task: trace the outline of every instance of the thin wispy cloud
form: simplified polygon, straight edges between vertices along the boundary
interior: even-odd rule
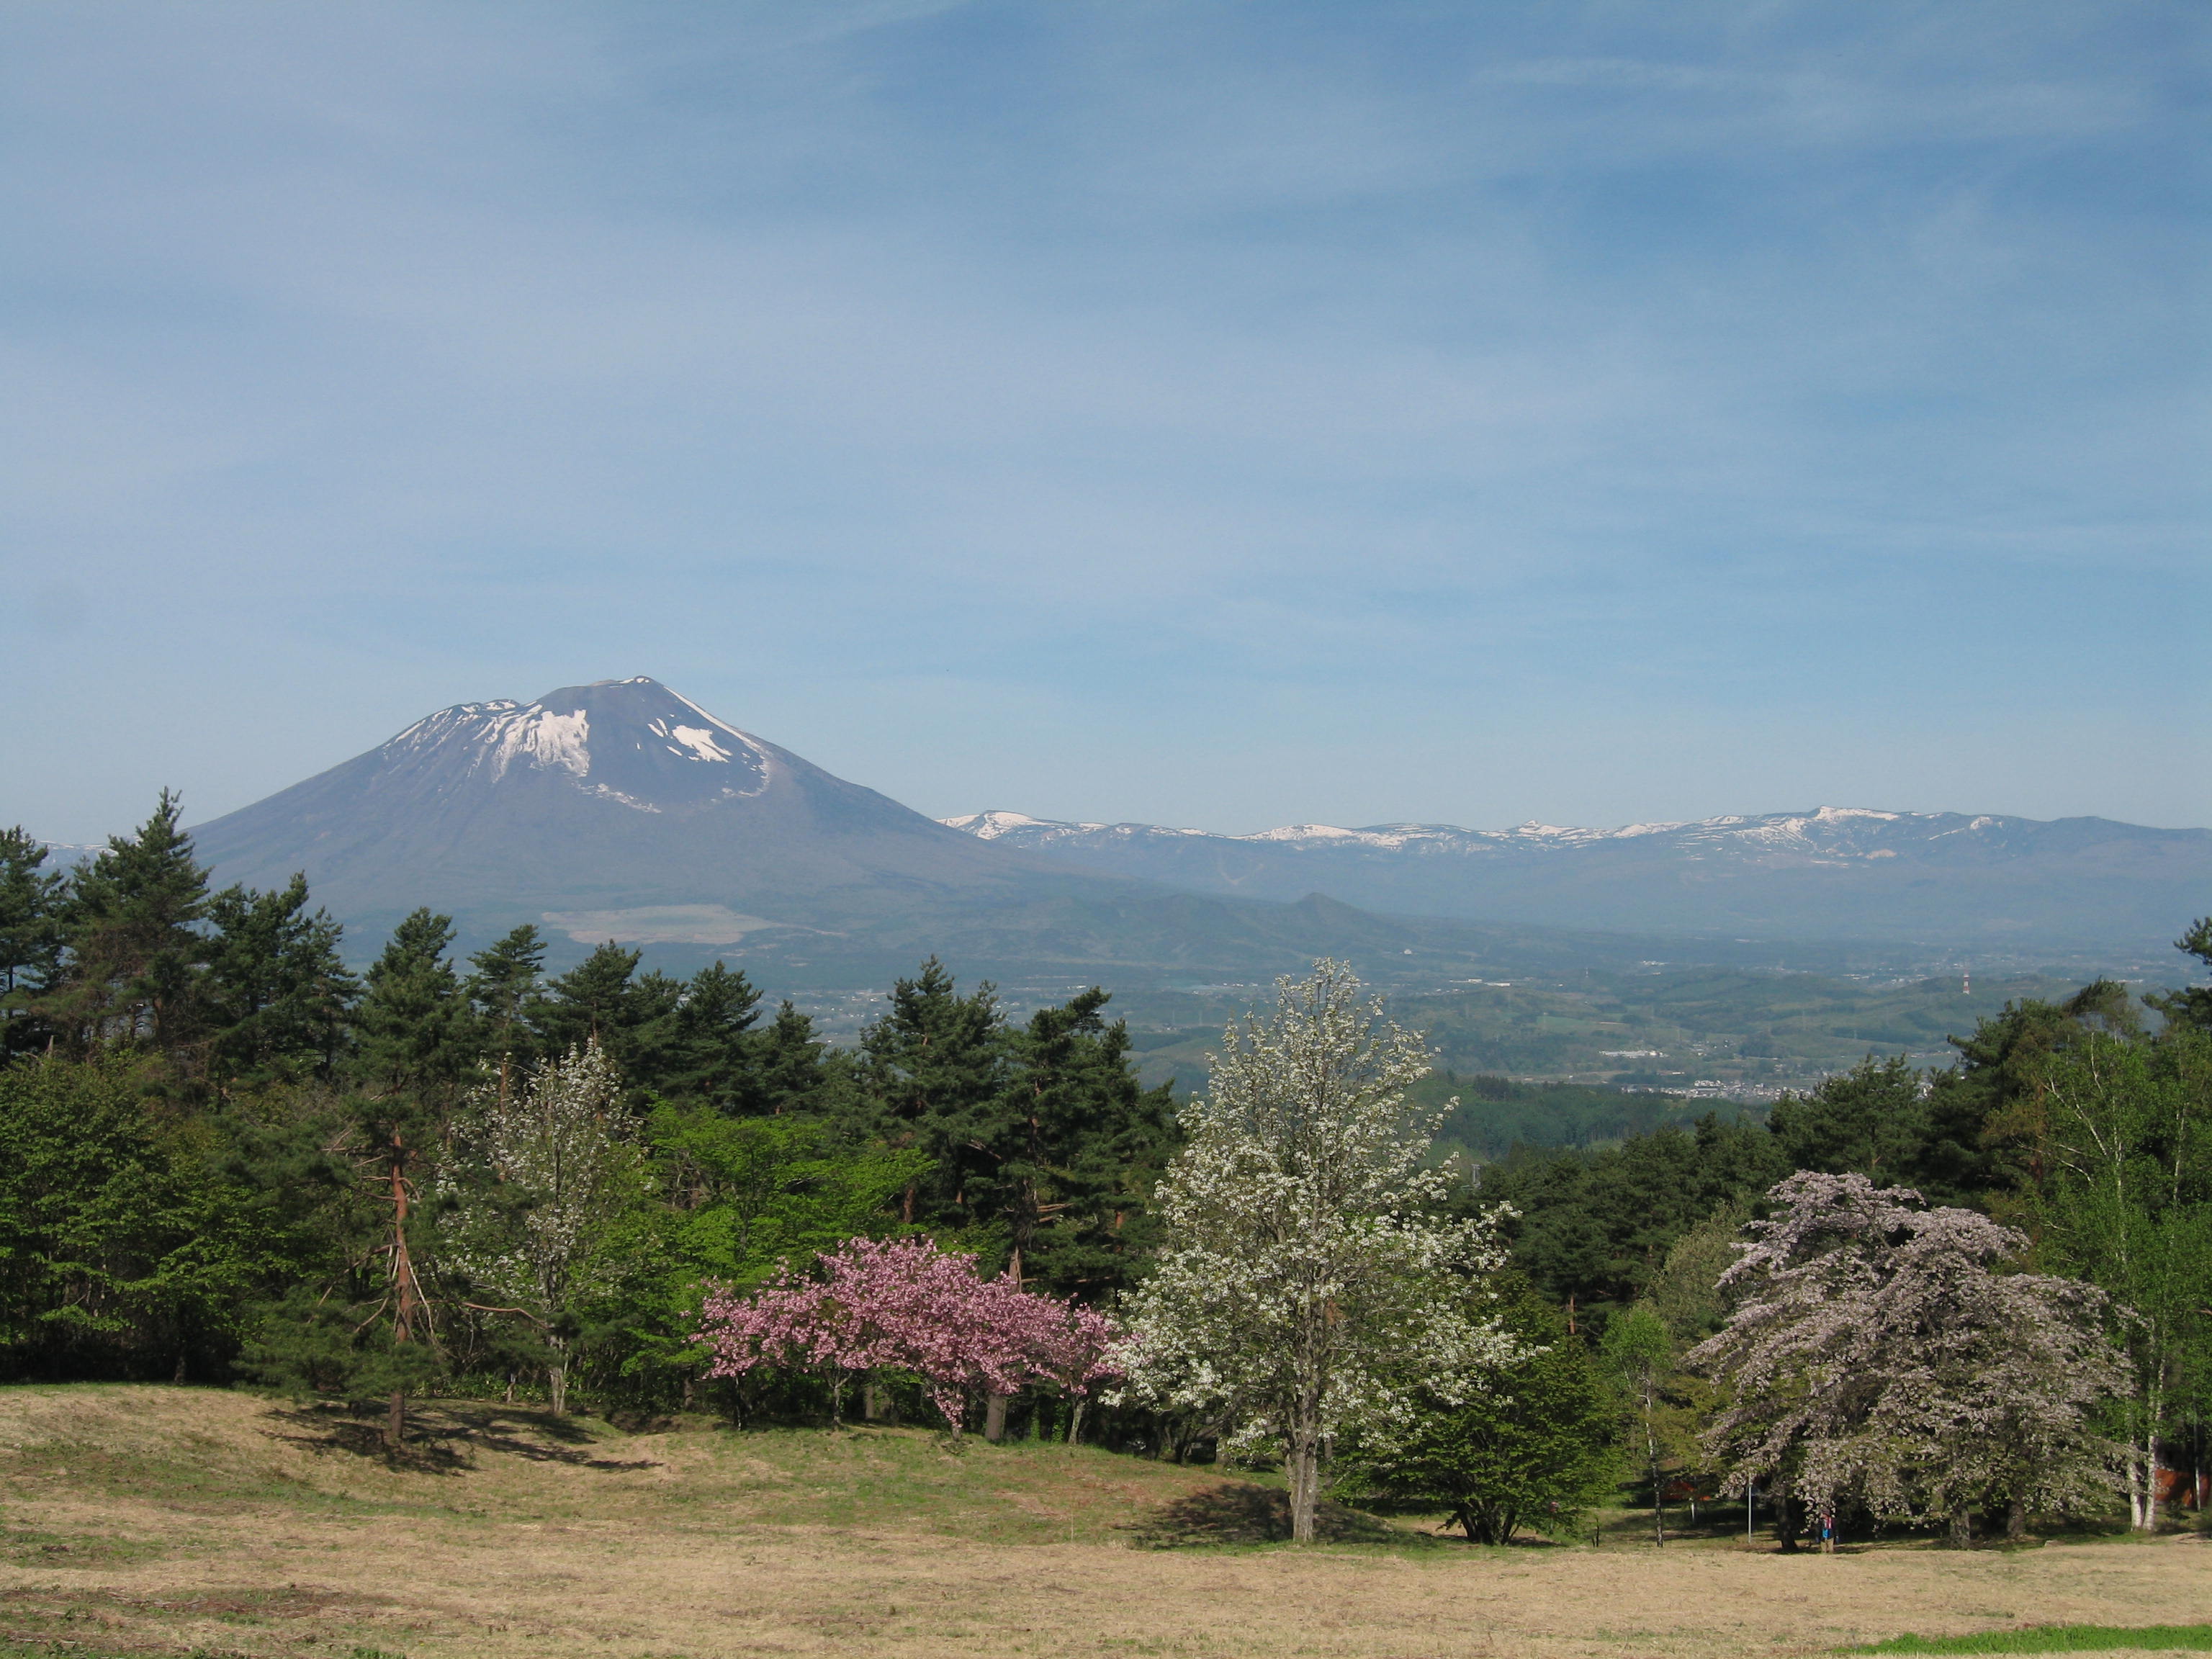
[[[2203,221],[2187,182],[2184,6],[1544,8],[860,3],[840,6],[23,7],[0,17],[1,207],[17,230],[0,259],[0,582],[46,598],[0,618],[0,638],[54,706],[0,736],[1,814],[71,839],[119,824],[163,781],[213,814],[345,757],[436,703],[637,672],[913,804],[1254,827],[1285,818],[1624,821],[1832,801],[2206,821],[2206,767],[2152,763],[2098,733],[2155,726],[2161,752],[2205,756],[2212,711],[2184,667],[2204,628]]]

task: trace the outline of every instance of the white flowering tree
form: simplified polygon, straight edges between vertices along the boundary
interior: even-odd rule
[[[549,1393],[554,1412],[565,1412],[576,1314],[592,1297],[611,1287],[614,1268],[605,1250],[610,1231],[638,1190],[644,1163],[619,1104],[620,1080],[616,1067],[595,1042],[540,1066],[520,1091],[488,1083],[470,1093],[457,1125],[457,1164],[442,1192],[447,1207],[442,1220],[446,1261],[498,1304],[471,1304],[482,1311],[518,1316],[532,1326],[547,1344]]]
[[[1324,960],[1304,981],[1279,980],[1277,1007],[1228,1030],[1223,1053],[1212,1057],[1209,1091],[1181,1114],[1189,1139],[1158,1190],[1164,1234],[1156,1267],[1133,1297],[1129,1340],[1115,1355],[1127,1379],[1109,1398],[1200,1413],[1230,1425],[1229,1445],[1279,1449],[1290,1479],[1293,1539],[1312,1541],[1322,1455],[1336,1436],[1359,1431],[1382,1443],[1409,1424],[1422,1395],[1461,1404],[1480,1389],[1483,1370],[1516,1355],[1482,1285],[1503,1261],[1492,1219],[1442,1219],[1453,1175],[1427,1161],[1438,1121],[1409,1109],[1402,1090],[1430,1069],[1419,1040],[1386,1019],[1346,965]]]
[[[2080,1281],[2008,1270],[2028,1248],[2025,1236],[1971,1210],[1924,1207],[1911,1188],[1876,1188],[1865,1176],[1798,1172],[1771,1190],[1777,1214],[1747,1225],[1750,1239],[1719,1283],[1739,1303],[1724,1328],[1687,1357],[1721,1384],[1723,1403],[1707,1429],[1706,1449],[1726,1469],[1727,1489],[1739,1492],[1755,1481],[1819,1514],[1855,1500],[1880,1518],[1947,1523],[1954,1543],[1966,1543],[1977,1510],[2000,1510],[2017,1535],[2029,1510],[2062,1511],[2102,1504],[2109,1490],[2113,1449],[2092,1427],[2095,1407],[2126,1387],[2127,1373],[2099,1328],[2104,1294]]]

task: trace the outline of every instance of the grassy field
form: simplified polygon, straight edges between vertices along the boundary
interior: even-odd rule
[[[1177,1656],[1404,1659],[1429,1656],[1771,1656],[2038,1626],[2186,1624],[2212,1605],[2212,1547],[2195,1538],[1957,1554],[1911,1548],[1787,1558],[1723,1537],[1652,1548],[1619,1529],[1601,1547],[1476,1549],[1403,1522],[1337,1514],[1333,1541],[1304,1551],[1263,1540],[1279,1526],[1280,1495],[1265,1486],[1079,1448],[969,1443],[957,1453],[923,1431],[732,1432],[700,1421],[640,1434],[526,1410],[456,1402],[427,1413],[418,1456],[398,1469],[374,1456],[368,1425],[240,1394],[169,1388],[81,1385],[0,1389],[0,1654],[331,1656],[334,1659],[714,1658],[721,1656]]]

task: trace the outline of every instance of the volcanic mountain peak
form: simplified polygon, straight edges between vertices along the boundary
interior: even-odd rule
[[[505,699],[456,705],[419,720],[382,746],[380,756],[395,769],[459,764],[467,774],[496,784],[514,771],[563,775],[586,793],[647,812],[757,795],[772,781],[775,752],[771,746],[716,718],[655,680],[641,676],[560,689],[526,704]]]

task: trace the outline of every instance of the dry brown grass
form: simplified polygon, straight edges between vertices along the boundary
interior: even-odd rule
[[[78,1386],[0,1389],[0,1633],[101,1652],[512,1656],[1317,1656],[1328,1659],[1426,1659],[1430,1656],[1728,1656],[1805,1653],[1910,1630],[1941,1634],[2025,1623],[2136,1624],[2203,1620],[2212,1608],[2212,1548],[2197,1541],[2076,1544],[1966,1555],[1907,1549],[1788,1558],[1728,1546],[1481,1550],[1396,1534],[1382,1543],[1155,1550],[1137,1541],[1164,1512],[1251,1514],[1256,1505],[1206,1472],[1048,1446],[945,1449],[920,1431],[620,1434],[599,1424],[554,1425],[536,1413],[456,1406],[433,1415],[439,1433],[415,1467],[395,1470],[357,1449],[351,1425],[242,1395],[172,1389]]]

